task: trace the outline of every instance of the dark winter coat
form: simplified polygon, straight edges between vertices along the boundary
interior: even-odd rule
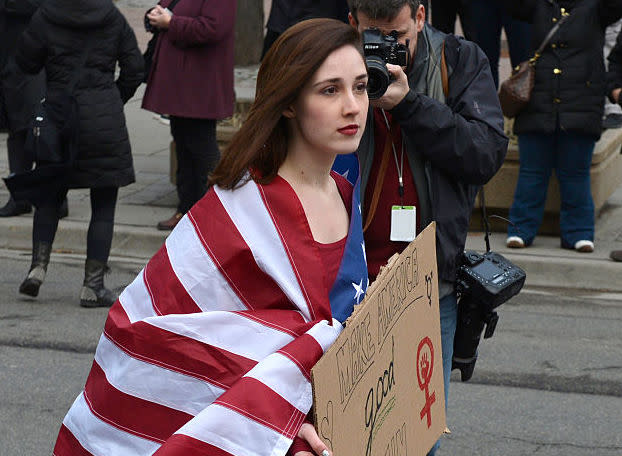
[[[234,41],[236,6],[236,0],[180,0],[173,10],[173,15],[168,29],[159,33],[153,64],[147,82],[147,86],[143,100],[143,108],[154,112],[187,118],[222,119],[232,115],[235,101],[233,81],[234,51]],[[160,5],[166,8],[172,0],[161,0]]]
[[[591,136],[595,139],[600,138],[603,109],[603,100],[606,92],[603,50],[605,28],[622,17],[622,0],[506,0],[506,8],[514,17],[531,23],[531,48],[533,54],[563,12],[570,15],[553,38],[536,63],[535,84],[529,104],[517,117],[514,126],[515,133],[553,133],[558,125],[562,130]]]
[[[43,0],[0,0],[0,101],[4,104],[0,108],[5,110],[8,127],[10,131],[15,132],[26,129],[31,121],[34,107],[41,99],[45,92],[45,77],[42,73],[35,75],[25,75],[16,65],[14,59],[15,51],[19,37],[28,25],[33,15]]]
[[[68,178],[68,188],[118,186],[128,185],[135,180],[130,146],[123,108],[123,104],[131,98],[142,80],[143,72],[143,60],[133,32],[123,16],[110,0],[46,0],[34,16],[28,28],[24,33],[17,50],[16,61],[25,72],[35,73],[44,67],[47,75],[47,101],[52,103],[66,91],[72,79],[79,72],[80,76],[74,91],[79,108],[79,151],[76,167]],[[85,64],[79,69],[84,51],[88,49],[88,54]],[[120,68],[119,78],[114,79],[117,61]]]
[[[487,58],[474,43],[438,31],[427,25],[419,35],[415,57],[408,74],[410,94],[391,111],[393,118],[399,122],[406,148],[406,155],[414,178],[420,205],[417,209],[423,228],[433,221],[436,221],[438,271],[440,280],[454,284],[464,248],[475,197],[480,187],[493,177],[502,164],[507,150],[508,140],[503,131],[503,118]],[[361,169],[361,195],[365,195],[375,151],[374,138],[373,115],[370,111],[365,132],[358,149]],[[449,90],[446,100],[441,87],[440,66],[441,46],[444,40],[449,76]]]

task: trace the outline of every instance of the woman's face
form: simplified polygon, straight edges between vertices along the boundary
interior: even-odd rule
[[[351,153],[357,149],[364,130],[369,102],[366,90],[367,82],[367,72],[362,56],[355,47],[348,45],[336,50],[329,55],[302,90],[297,100],[283,115],[289,118],[294,144],[307,148],[313,153],[342,154]]]

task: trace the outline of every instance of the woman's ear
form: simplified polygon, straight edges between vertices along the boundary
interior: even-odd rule
[[[288,106],[282,113],[285,118],[291,119],[295,117],[295,111],[293,107],[294,106]]]

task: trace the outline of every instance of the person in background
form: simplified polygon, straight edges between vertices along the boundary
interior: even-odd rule
[[[505,30],[512,69],[532,56],[529,53],[529,35],[530,25],[525,22],[513,19],[498,0],[471,0],[471,10],[475,28],[473,39],[485,53],[490,63],[493,79],[497,88],[499,87],[499,62],[501,51],[501,31]]]
[[[618,128],[622,127],[622,107],[617,103],[611,101],[607,95],[605,98],[604,114],[602,126],[604,130]],[[605,35],[605,42],[603,51],[605,59],[605,68],[608,69],[608,57],[615,45],[618,36],[622,28],[622,20],[620,20],[606,28]]]
[[[45,75],[41,73],[36,75],[27,75],[21,72],[14,60],[18,39],[29,24],[31,18],[43,0],[1,0],[0,5],[0,86],[0,108],[4,112],[0,114],[0,119],[5,119],[7,124],[3,126],[8,132],[7,145],[9,169],[9,173],[19,173],[31,170],[33,163],[33,159],[25,148],[26,136],[26,131],[31,121],[35,106],[45,94]],[[11,196],[6,204],[0,208],[0,217],[9,217],[32,212],[32,205],[27,201],[15,201]]]
[[[352,284],[368,283],[357,188],[331,169],[336,156],[355,151],[363,134],[368,104],[367,75],[357,31],[334,19],[312,19],[290,27],[267,53],[258,72],[256,98],[243,124],[230,143],[212,176],[210,190],[179,222],[163,245],[111,309],[86,384],[63,421],[54,450],[55,456],[80,455],[249,455],[298,456],[321,455],[327,450],[307,417],[312,405],[311,369],[336,338],[366,290],[354,290]]]
[[[80,305],[84,307],[110,307],[117,296],[103,285],[113,235],[114,217],[118,188],[132,183],[135,179],[130,144],[122,105],[132,97],[143,78],[143,60],[133,31],[122,14],[110,0],[46,0],[33,17],[30,24],[21,37],[16,54],[16,62],[25,73],[37,74],[44,68],[47,80],[46,103],[53,106],[63,99],[69,83],[76,72],[80,75],[73,91],[79,110],[78,153],[75,165],[65,176],[61,188],[41,188],[41,199],[35,210],[33,225],[33,246],[31,267],[19,290],[22,295],[36,297],[45,278],[59,219],[59,208],[69,189],[90,188],[91,216],[87,237],[87,254],[83,284],[80,294]],[[120,69],[118,79],[114,80],[117,63]]]
[[[607,88],[607,94],[610,102],[618,104],[619,107],[622,102],[622,97],[619,96],[622,92],[622,32],[619,32],[616,38],[615,44],[608,55]],[[614,250],[610,252],[610,257],[613,261],[622,262],[622,250]]]
[[[171,133],[175,142],[175,151],[177,160],[176,183],[179,203],[172,217],[157,224],[159,230],[172,230],[187,211],[206,193],[208,175],[219,161],[220,154],[216,138],[216,121],[232,116],[235,102],[233,82],[234,76],[234,46],[236,1],[184,0],[175,5],[172,12],[167,9],[172,0],[163,0],[147,14],[148,21],[159,31],[155,53],[142,104],[143,109],[169,116]]]
[[[305,19],[316,18],[331,18],[347,22],[348,9],[346,0],[272,0],[271,7],[266,27],[267,29],[262,52],[262,59],[276,39],[289,27]]]
[[[532,245],[542,221],[549,180],[554,168],[559,183],[561,200],[560,217],[561,247],[584,253],[594,252],[594,205],[591,193],[590,170],[595,143],[602,133],[603,96],[606,92],[605,69],[603,56],[604,34],[606,27],[619,20],[622,15],[622,0],[602,0],[594,1],[568,0],[556,2],[545,0],[507,0],[504,5],[514,18],[532,23],[530,54],[534,53],[557,21],[566,18],[542,53],[535,66],[535,82],[528,105],[516,116],[513,128],[518,137],[520,160],[519,175],[509,215],[511,223],[508,228],[506,245],[511,248],[523,248]]]
[[[476,25],[470,0],[431,0],[431,19],[433,27],[447,34],[453,34],[455,31],[455,22],[459,16],[463,35],[468,40],[474,40],[476,33]]]
[[[441,334],[445,398],[448,398],[454,339],[457,317],[456,275],[463,253],[475,197],[478,191],[499,169],[505,157],[508,141],[503,132],[503,118],[488,62],[484,54],[474,43],[439,31],[425,23],[425,10],[418,0],[350,0],[350,24],[361,32],[374,26],[385,34],[396,31],[400,44],[407,44],[411,60],[405,69],[394,65],[386,65],[394,80],[383,96],[370,102],[366,131],[357,152],[360,161],[361,195],[365,225],[365,241],[370,279],[374,280],[380,269],[393,254],[401,252],[409,243],[402,236],[404,225],[411,227],[409,241],[432,221],[436,222]],[[396,206],[399,210],[396,217],[411,222],[403,225],[391,224]],[[447,69],[447,81],[443,77],[443,69]],[[439,443],[429,452],[434,455]]]

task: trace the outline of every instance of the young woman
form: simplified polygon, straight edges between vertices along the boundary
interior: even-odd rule
[[[211,179],[215,186],[182,218],[164,244],[111,309],[85,387],[65,417],[54,452],[58,456],[81,454],[168,455],[206,454],[215,455],[320,455],[326,448],[305,418],[312,404],[310,369],[334,340],[368,285],[357,188],[330,170],[336,155],[354,152],[363,132],[368,105],[366,90],[367,75],[356,30],[332,19],[315,19],[298,24],[285,32],[268,52],[258,73],[256,100],[243,127],[233,139]]]

